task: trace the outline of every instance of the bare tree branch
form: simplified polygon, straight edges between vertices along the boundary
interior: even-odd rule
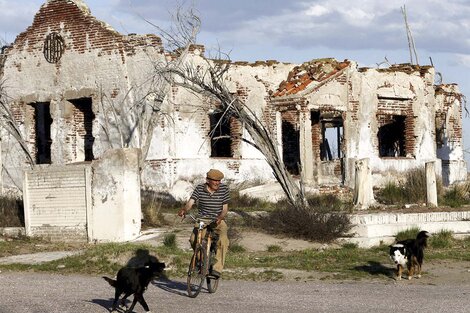
[[[408,22],[406,9],[405,4],[401,9],[404,19],[406,30],[409,48],[410,56],[410,63],[418,65],[419,63],[415,45],[413,37],[411,31],[411,29]],[[415,59],[416,63],[413,62],[413,53]]]
[[[7,94],[4,88],[4,82],[0,80],[0,126],[8,132],[12,136],[13,136],[20,146],[20,147],[27,159],[27,163],[29,164],[31,168],[34,168],[35,163],[32,156],[31,152],[28,147],[27,143],[17,123],[11,110],[10,105]]]

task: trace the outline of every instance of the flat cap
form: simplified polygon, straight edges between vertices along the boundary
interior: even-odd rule
[[[210,169],[207,173],[207,177],[208,179],[220,181],[221,180],[224,178],[224,174],[220,171],[216,169]]]

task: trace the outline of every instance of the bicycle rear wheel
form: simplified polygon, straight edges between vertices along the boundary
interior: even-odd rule
[[[206,257],[203,250],[201,246],[197,246],[195,250],[193,255],[191,259],[188,271],[187,284],[187,290],[189,297],[194,298],[198,295],[202,287],[203,282],[205,277],[204,266]]]

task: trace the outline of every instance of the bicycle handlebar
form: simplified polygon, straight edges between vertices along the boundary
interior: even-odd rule
[[[203,218],[197,218],[190,213],[189,213],[185,215],[188,216],[195,222],[199,224],[199,228],[211,227],[216,225],[217,219]],[[209,222],[206,222],[207,221]]]

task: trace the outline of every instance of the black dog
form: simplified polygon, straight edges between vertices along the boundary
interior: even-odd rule
[[[111,311],[116,311],[118,304],[119,298],[124,292],[124,296],[121,300],[121,305],[125,305],[126,298],[133,294],[134,298],[132,304],[126,312],[131,312],[138,300],[146,312],[149,312],[149,307],[144,299],[143,294],[149,284],[153,278],[162,274],[165,267],[165,264],[158,261],[156,257],[151,257],[140,267],[133,267],[127,266],[122,268],[118,271],[116,280],[103,276],[103,277],[111,286],[115,288],[115,296]]]
[[[421,276],[421,271],[424,258],[424,250],[427,245],[427,239],[431,235],[426,231],[420,231],[417,235],[416,239],[408,239],[400,241],[395,244],[390,246],[390,256],[392,260],[397,265],[396,278],[400,281],[403,269],[406,263],[408,271],[408,279],[411,279],[416,271],[417,277],[420,278]]]

